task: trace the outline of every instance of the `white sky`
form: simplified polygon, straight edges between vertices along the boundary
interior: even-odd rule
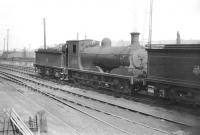
[[[85,33],[88,38],[100,40],[104,37],[108,37],[112,40],[130,40],[130,36],[129,33],[135,31],[141,32],[145,40],[148,38],[148,32],[149,0],[0,0],[0,50],[3,50],[3,38],[6,37],[6,29],[9,28],[10,32],[9,49],[18,48],[28,48],[30,43],[32,49],[33,49],[43,46],[43,18],[46,17],[47,39],[47,44],[55,44],[64,42],[71,39],[76,39],[76,33],[79,32],[79,39],[84,39]],[[153,17],[153,33],[152,40],[165,40],[176,39],[176,32],[179,30],[182,39],[200,39],[200,0],[154,0]]]

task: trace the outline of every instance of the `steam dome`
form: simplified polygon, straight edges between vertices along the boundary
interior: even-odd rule
[[[111,47],[111,40],[108,38],[103,38],[101,42],[101,47]]]

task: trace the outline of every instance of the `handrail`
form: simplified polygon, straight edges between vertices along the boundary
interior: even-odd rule
[[[10,119],[13,123],[19,130],[23,135],[34,135],[31,130],[26,126],[28,125],[25,125],[25,124],[19,116],[15,111],[13,108],[11,109],[9,110],[11,111],[7,111],[7,115],[8,115]]]

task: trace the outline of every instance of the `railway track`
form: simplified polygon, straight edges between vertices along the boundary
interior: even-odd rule
[[[126,134],[131,135],[131,134],[119,128],[113,126],[108,123],[101,120],[95,117],[91,116],[91,115],[86,113],[86,112],[80,110],[68,104],[64,101],[63,101],[59,98],[49,93],[46,93],[38,90],[38,89],[28,85],[20,81],[15,81],[15,79],[4,74],[5,76],[0,75],[0,77],[4,79],[19,85],[22,86],[23,86],[32,90],[33,91],[37,92],[48,97],[61,103],[64,105],[65,105],[75,110],[84,114],[97,120],[98,121],[99,121],[118,130],[121,131]],[[73,130],[75,130],[77,134],[81,135],[81,133],[80,133],[75,129]]]
[[[27,84],[23,82],[18,80],[17,82],[16,79],[16,78],[9,74],[1,72],[1,76],[0,77],[16,84],[23,86],[32,90],[46,96],[59,102],[77,111],[82,113],[103,123],[106,124],[106,125],[116,129],[126,134],[130,135],[133,133],[130,133],[122,129],[111,124],[96,117],[91,115],[86,112],[79,109],[78,109],[72,105],[69,104],[69,102],[74,104],[74,103],[80,106],[83,106],[83,105],[75,103],[76,102],[70,101],[62,97],[57,96],[53,94],[39,90],[39,89]],[[155,129],[151,128],[154,130],[164,134],[171,134],[173,133],[168,133],[168,132],[157,129],[153,128]],[[110,115],[114,116],[115,115],[109,114],[106,115]],[[145,126],[145,127],[150,128],[152,127]],[[85,106],[84,106],[84,107],[89,108]],[[91,107],[90,109],[92,109]],[[100,112],[99,110],[98,112]],[[138,124],[137,122],[136,124]]]
[[[0,62],[0,66],[1,66],[13,69],[13,68],[16,69],[23,71],[26,71],[23,73],[35,73],[35,71],[33,67],[21,66],[14,65],[6,64],[1,64]]]
[[[81,85],[77,85],[73,83],[69,82],[65,80],[64,81],[60,80],[59,81],[54,79],[48,78],[46,77],[45,79],[47,80],[47,79],[51,81],[51,82],[54,81],[52,82],[57,83],[61,84],[60,83],[68,85],[72,87],[78,87],[78,88],[90,90],[91,89],[92,91],[96,91],[100,93],[102,93],[103,91],[103,93],[108,95],[112,95],[116,97],[122,97],[126,99],[131,100],[138,102],[141,102],[149,104],[154,104],[155,106],[155,104],[159,105],[157,104],[161,102],[159,102],[152,99],[148,97],[149,98],[144,97],[140,98],[142,97],[136,97],[124,96],[126,95],[122,96],[121,96],[117,94],[113,94],[112,92],[105,90],[100,89],[102,90],[100,90],[85,86]],[[19,66],[7,64],[0,64],[0,67],[5,69],[9,69],[9,70],[23,74],[30,75],[33,77],[37,77],[37,78],[44,79],[44,78],[42,78],[42,77],[35,74],[34,68],[31,67]],[[166,105],[167,104],[162,102],[162,104],[162,105]],[[167,105],[169,104],[168,102]],[[160,106],[161,104],[159,104]]]
[[[56,80],[55,78],[43,77],[37,74],[36,75],[33,67],[29,67],[21,66],[19,67],[15,65],[8,65],[10,64],[2,65],[0,63],[0,68],[2,68],[15,72],[33,77],[33,78],[47,81],[55,83],[55,84],[68,85],[72,87],[80,88],[81,89],[85,89],[93,91],[97,91],[97,92],[109,95],[120,97],[121,96],[116,95],[106,91],[102,90],[97,90],[93,88],[85,86],[77,86],[77,85],[67,81]],[[175,110],[187,112],[194,115],[199,115],[199,110],[198,106],[183,106],[183,107],[178,105],[174,105],[170,102],[169,101],[165,102],[165,100],[159,99],[154,99],[147,97],[125,97],[123,96],[121,97],[132,101],[139,102],[151,105],[154,105],[159,107],[170,108]],[[72,92],[64,90],[69,93],[74,94],[72,93],[77,94],[77,93]],[[79,96],[83,96],[85,95],[80,95],[79,93]],[[93,97],[90,97],[86,96],[86,97],[91,98]],[[128,110],[130,109],[126,108],[124,108]],[[123,109],[123,106],[122,107]],[[131,109],[130,110],[131,112]]]
[[[52,92],[56,90],[57,91],[64,92],[68,94],[74,95],[77,97],[81,97],[83,98],[92,100],[94,102],[98,102],[122,109],[127,110],[128,110],[131,112],[138,113],[138,114],[147,116],[156,119],[167,122],[183,126],[184,127],[190,127],[190,125],[186,125],[186,124],[162,118],[155,116],[150,115],[145,113],[134,110],[130,110],[130,109],[119,106],[117,106],[114,104],[112,104],[102,101],[89,97],[85,96],[75,93],[70,92],[63,89],[61,89],[57,87],[48,85],[31,79],[20,76],[14,75],[9,73],[1,72],[1,74],[3,74],[9,78],[11,78],[17,83],[23,84],[25,86],[31,89],[56,100],[62,103],[65,103],[66,105],[66,102],[75,104],[101,113],[126,121],[133,124],[133,123],[144,127],[152,130],[158,132],[165,134],[173,134],[166,131],[156,128],[150,126],[146,124],[141,123],[129,120],[130,119],[125,118],[103,110],[98,110],[100,109],[93,107],[95,106],[90,106],[86,104],[81,103],[70,99],[70,100],[59,95],[54,92]],[[50,90],[54,90],[51,92],[47,91],[42,91],[37,89],[32,86],[28,86],[27,84],[24,84],[24,81],[33,83],[38,85],[49,89]],[[22,81],[18,82],[20,80]]]
[[[164,107],[165,106],[167,106],[172,103],[168,102],[165,102],[165,100],[159,99],[155,99],[157,100],[150,98],[152,97],[141,96],[139,95],[132,97],[125,95],[118,95],[117,93],[113,93],[113,92],[101,89],[100,90],[98,89],[93,88],[83,85],[78,85],[71,82],[69,82],[65,80],[56,80],[55,78],[43,77],[39,76],[36,74],[35,73],[34,68],[32,67],[19,66],[6,64],[0,64],[0,67],[5,69],[5,68],[10,70],[16,72],[23,74],[30,75],[33,77],[37,77],[36,78],[48,80],[57,84],[64,84],[68,85],[72,87],[76,87],[81,89],[85,89],[93,91],[97,91],[97,92],[105,94],[114,96],[115,97],[123,97],[125,99],[131,100],[136,102],[140,102],[144,103],[149,104],[160,106],[160,105]]]
[[[200,106],[192,106],[189,104],[176,104],[171,102],[167,100],[161,99],[160,98],[156,99],[148,96],[142,95],[129,96],[124,95],[122,96],[117,94],[113,94],[113,92],[107,91],[107,90],[91,88],[91,87],[81,85],[77,85],[71,82],[69,82],[65,80],[58,80],[54,78],[44,77],[37,74],[35,74],[35,71],[33,67],[18,66],[14,65],[6,64],[0,64],[0,67],[5,69],[5,68],[15,72],[22,73],[20,74],[30,75],[30,76],[35,78],[40,79],[47,81],[53,82],[57,84],[68,85],[72,87],[76,87],[81,89],[85,89],[98,92],[98,93],[102,93],[107,95],[111,95],[115,97],[121,97],[125,99],[127,99],[131,101],[143,103],[160,107],[167,108],[172,108],[172,109],[180,111],[181,110],[185,112],[187,112],[194,115],[199,115],[200,111],[199,109]]]

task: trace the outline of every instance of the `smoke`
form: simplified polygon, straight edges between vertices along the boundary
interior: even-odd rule
[[[136,11],[135,13],[133,13],[134,22],[133,23],[133,27],[132,25],[133,29],[132,27],[133,32],[138,32],[138,16]]]

